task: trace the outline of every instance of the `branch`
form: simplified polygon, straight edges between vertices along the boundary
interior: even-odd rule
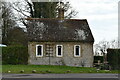
[[[29,16],[24,13],[23,12],[18,6],[18,9],[16,9],[13,5],[12,8],[18,12],[19,12],[25,16],[27,17],[31,17]],[[24,9],[24,11],[25,11],[25,10]]]
[[[34,13],[32,5],[28,0],[25,0],[29,6],[30,10],[31,17],[34,17]]]
[[[28,27],[27,22],[26,24],[25,20],[20,21],[26,26],[26,29]]]

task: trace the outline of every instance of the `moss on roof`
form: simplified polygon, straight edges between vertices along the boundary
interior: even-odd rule
[[[27,28],[29,41],[38,41],[36,42],[43,41],[50,41],[54,42],[58,41],[56,42],[61,41],[68,41],[66,42],[70,41],[79,42],[77,41],[88,42],[94,42],[94,39],[90,29],[88,23],[86,19],[66,19],[62,20],[58,19],[48,19],[32,18],[28,18],[25,20],[28,20],[28,25],[27,23],[28,27]]]

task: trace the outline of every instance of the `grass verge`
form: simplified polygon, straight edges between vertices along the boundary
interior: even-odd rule
[[[55,66],[51,65],[2,65],[2,73],[14,73],[18,74],[21,73],[25,74],[38,73],[43,73],[41,74],[50,73],[118,73],[118,71],[116,70],[111,71],[105,70],[98,70],[95,68],[81,67],[77,67],[63,66],[57,66],[53,65]]]

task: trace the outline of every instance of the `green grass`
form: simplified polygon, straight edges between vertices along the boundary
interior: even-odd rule
[[[96,68],[81,67],[77,67],[63,66],[59,66],[45,65],[3,65],[2,68],[2,73],[17,73],[17,74],[22,72],[19,71],[24,70],[24,74],[25,73],[29,74],[34,72],[31,71],[36,70],[35,74],[36,73],[44,73],[42,74],[49,73],[118,73],[117,70],[115,71],[116,70],[112,71],[98,70],[100,71],[96,70]],[[8,72],[9,71],[11,72]]]

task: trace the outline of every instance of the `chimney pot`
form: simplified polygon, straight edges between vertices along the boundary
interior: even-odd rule
[[[64,3],[62,2],[60,2],[60,6],[58,10],[58,18],[63,19],[64,19]]]
[[[61,8],[59,9],[58,10],[58,18],[63,19],[64,19],[64,10],[65,9]]]

